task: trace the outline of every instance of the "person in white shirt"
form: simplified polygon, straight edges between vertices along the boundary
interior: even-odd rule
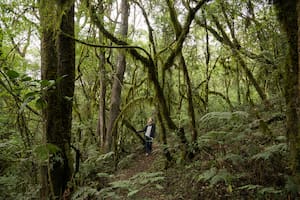
[[[143,130],[137,132],[144,132],[145,136],[145,144],[146,156],[150,155],[152,151],[152,143],[155,136],[155,124],[153,118],[150,117],[148,120],[147,124]]]

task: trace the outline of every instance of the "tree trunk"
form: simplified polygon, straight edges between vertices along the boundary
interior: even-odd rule
[[[99,102],[99,106],[98,123],[96,132],[99,137],[99,142],[102,149],[106,148],[105,147],[105,144],[107,144],[106,139],[106,118],[105,114],[106,100],[105,101],[106,93],[106,79],[105,60],[105,55],[103,51],[104,50],[100,50],[99,58],[100,78],[100,89]]]
[[[1,25],[0,26],[0,61],[3,59],[1,58],[3,53],[3,49],[2,51],[3,45],[3,31]]]
[[[73,40],[62,35],[55,35],[56,22],[60,22],[60,30],[72,36],[74,35],[74,8],[73,3],[65,1],[66,5],[60,5],[54,6],[51,2],[44,0],[40,0],[40,11],[42,32],[41,35],[41,60],[42,80],[56,80],[56,87],[48,90],[44,94],[44,98],[47,103],[43,110],[44,128],[44,142],[57,146],[60,149],[52,155],[49,160],[48,166],[42,166],[42,181],[48,185],[42,185],[41,199],[48,199],[46,198],[57,199],[62,198],[63,193],[67,188],[67,182],[71,179],[73,163],[70,154],[71,129],[72,115],[72,100],[74,92],[75,62],[75,44]],[[57,16],[62,16],[58,20]],[[59,14],[64,13],[63,16]]]
[[[99,69],[100,75],[99,73],[100,79],[99,83],[100,85],[99,105],[98,122],[97,128],[96,132],[99,138],[99,142],[100,146],[102,149],[106,149],[105,144],[107,144],[106,129],[106,117],[105,113],[106,103],[106,89],[107,85],[105,64],[106,63],[105,58],[105,53],[103,49],[100,49],[98,59],[99,57]],[[99,29],[99,42],[100,44],[104,44],[104,36]],[[103,9],[104,9],[102,3],[98,5],[101,11],[104,12]],[[102,15],[101,20],[103,20],[103,16]]]
[[[196,143],[197,135],[198,135],[196,127],[194,108],[193,104],[192,91],[192,87],[191,82],[186,64],[182,52],[182,45],[181,43],[181,47],[178,51],[178,55],[180,60],[180,65],[182,68],[187,87],[188,107],[188,112],[190,119],[190,123],[192,131],[192,141]],[[177,39],[179,40],[181,36],[182,32],[186,32],[187,35],[189,31],[188,29],[194,17],[191,10],[189,14],[191,18],[190,18],[188,22],[183,29],[182,26],[178,20],[177,13],[174,7],[174,3],[169,0],[167,0],[167,5],[168,3],[170,17],[172,21],[172,23],[176,36]]]
[[[300,18],[300,12],[298,12],[298,18],[297,15],[297,0],[292,0],[288,1],[278,0],[275,4],[278,11],[277,15],[280,22],[282,26],[284,32],[286,33],[289,47],[288,55],[285,70],[285,87],[286,109],[286,121],[287,135],[290,153],[290,165],[291,169],[296,181],[296,185],[300,185],[300,143],[299,124],[297,110],[299,98],[299,83],[298,79],[299,75],[299,60],[300,56],[298,54],[299,51],[298,46],[299,39],[298,30],[298,24],[300,24],[300,19],[297,24],[297,19]],[[298,9],[300,4],[298,3]]]
[[[109,117],[108,128],[107,132],[108,140],[108,150],[112,150],[112,146],[116,141],[115,142],[117,135],[117,131],[112,132],[115,122],[120,112],[121,98],[121,94],[123,82],[124,74],[126,66],[126,59],[125,50],[120,49],[117,59],[116,73],[113,80],[112,92],[111,97],[111,103]],[[128,29],[129,6],[128,0],[122,0],[121,5],[121,18],[120,33],[121,37],[125,38],[127,37]]]
[[[198,132],[197,132],[195,114],[194,110],[193,97],[192,90],[192,86],[188,71],[185,61],[184,57],[183,56],[181,52],[180,56],[180,60],[184,75],[187,87],[188,106],[188,112],[190,119],[190,123],[192,135],[192,142],[196,142],[198,136]]]
[[[240,71],[237,63],[236,65],[236,71],[235,69],[236,74],[236,78],[235,83],[236,81],[236,87],[237,101],[238,105],[241,105],[241,99],[240,84]]]

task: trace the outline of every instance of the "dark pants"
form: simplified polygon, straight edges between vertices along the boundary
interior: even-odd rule
[[[145,147],[146,149],[146,153],[150,154],[152,150],[152,139],[148,137],[146,137],[146,142]]]

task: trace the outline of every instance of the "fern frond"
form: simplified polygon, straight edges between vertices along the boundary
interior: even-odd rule
[[[236,165],[243,162],[245,160],[242,156],[238,154],[230,153],[231,154],[227,154],[224,158],[225,160],[229,160],[234,164]]]
[[[249,117],[249,113],[248,113],[244,111],[236,111],[232,113],[232,117],[242,119],[248,119]]]
[[[214,166],[213,168],[209,168],[211,169],[205,171],[201,174],[199,175],[197,180],[199,181],[203,181],[205,182],[209,180],[216,175],[217,171],[217,170]]]
[[[223,181],[227,184],[231,183],[231,182],[234,177],[232,174],[225,169],[220,169],[222,170],[219,170],[215,176],[214,175],[210,181],[210,185],[214,185],[220,182],[224,182]]]
[[[230,112],[212,112],[208,113],[202,117],[200,118],[200,122],[204,123],[208,123],[209,121],[214,120],[226,119],[228,120],[232,118],[232,113]]]
[[[287,144],[285,143],[279,143],[281,144],[277,144],[267,147],[267,149],[266,147],[264,151],[257,154],[253,156],[252,155],[252,159],[257,160],[261,159],[263,160],[267,160],[274,155],[283,154],[287,152]]]
[[[258,193],[262,195],[271,194],[278,194],[284,192],[281,190],[279,190],[273,187],[262,187],[262,188],[258,190]]]
[[[214,167],[207,170],[203,172],[203,173],[198,176],[198,181],[202,181],[207,182],[208,180],[211,186],[212,186],[220,182],[224,182],[223,181],[227,184],[231,183],[232,179],[234,179],[234,176],[229,172],[225,169],[216,170],[218,169]]]
[[[198,142],[197,140],[198,145],[203,146],[211,145],[214,144],[223,143],[223,142],[227,136],[228,133],[224,131],[210,131],[198,138]]]
[[[97,193],[97,190],[96,189],[91,187],[85,186],[86,187],[81,187],[76,190],[76,191],[72,196],[72,200],[76,200],[87,199],[93,196]]]
[[[262,186],[261,185],[257,185],[250,184],[246,185],[243,186],[237,188],[239,189],[242,190],[256,190],[260,188],[262,188]]]

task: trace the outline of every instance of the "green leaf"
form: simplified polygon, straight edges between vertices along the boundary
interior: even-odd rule
[[[46,107],[47,104],[45,100],[41,98],[40,98],[36,100],[35,104],[36,108],[40,110]]]
[[[25,93],[24,100],[31,98],[35,98],[35,94],[36,95],[40,92],[36,91],[32,91],[34,92],[28,92],[26,95]]]
[[[41,80],[40,83],[41,87],[44,89],[50,88],[55,85],[55,80]]]
[[[43,144],[38,146],[33,150],[34,152],[40,160],[44,161],[44,160],[48,159],[50,154],[53,154],[61,150],[60,149],[58,146],[57,146],[53,144],[49,143],[45,144]]]
[[[27,105],[32,101],[35,99],[35,98],[36,97],[31,94],[29,94],[27,98],[25,98],[23,103],[22,103],[20,107],[19,112],[22,113]]]
[[[294,195],[297,195],[299,186],[297,184],[297,180],[296,182],[295,177],[290,176],[286,176],[285,190],[290,193]]]
[[[243,190],[255,190],[262,187],[263,186],[259,185],[247,184],[249,185],[245,185],[238,188],[238,189]]]
[[[8,70],[6,73],[9,78],[11,79],[15,79],[19,77],[21,75],[19,73],[13,70]]]
[[[137,189],[135,190],[134,190],[130,192],[129,192],[127,196],[130,197],[134,196],[136,194],[141,190]]]
[[[113,175],[106,173],[97,173],[97,177],[105,178],[109,178],[113,177]]]
[[[31,81],[33,79],[30,77],[25,75],[24,78],[23,76],[21,80],[25,82],[27,81]]]
[[[58,146],[50,143],[47,143],[46,146],[47,150],[48,148],[50,155],[52,153],[56,153],[61,150]]]
[[[155,187],[159,190],[165,189],[162,187],[164,186],[159,185],[161,184],[156,184]]]
[[[128,180],[119,180],[121,181],[116,181],[111,183],[112,187],[115,188],[123,188],[125,189],[128,188],[126,189],[130,188],[131,184],[132,183]]]
[[[217,170],[214,166],[213,168],[209,168],[211,169],[205,171],[201,174],[199,175],[197,180],[200,181],[207,181],[209,180],[216,175],[217,171]]]
[[[268,194],[277,194],[282,193],[282,190],[278,190],[273,187],[264,187],[260,189],[259,192],[259,193],[263,195]]]
[[[231,173],[229,173],[226,169],[223,169],[219,170],[217,174],[213,177],[212,178],[210,181],[210,184],[213,185],[217,184],[218,183],[223,181],[227,184],[229,184],[231,181],[233,177]]]
[[[73,97],[64,96],[64,99],[68,101],[72,101],[73,99]]]
[[[285,143],[279,143],[281,144],[277,144],[267,147],[267,149],[266,147],[264,151],[257,154],[253,156],[252,157],[253,160],[257,160],[261,159],[263,160],[267,160],[274,155],[283,154],[287,152],[287,144]]]

